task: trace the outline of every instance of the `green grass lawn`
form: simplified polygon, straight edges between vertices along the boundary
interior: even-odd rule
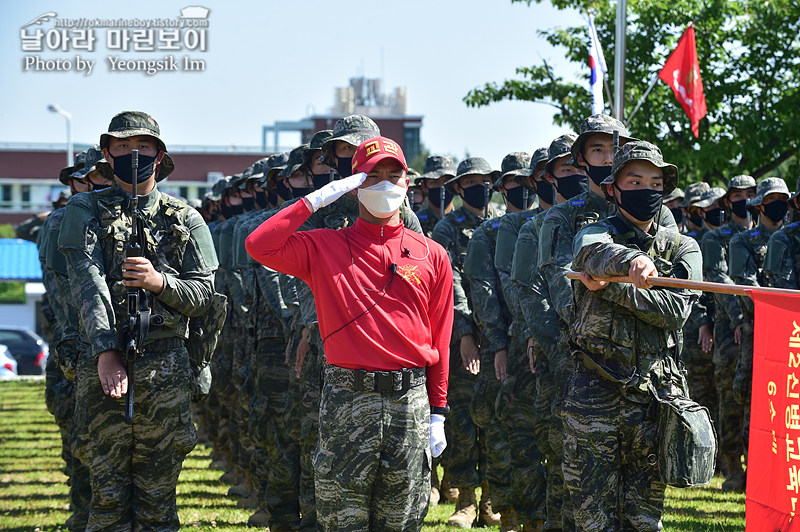
[[[61,470],[59,430],[44,405],[44,381],[0,381],[0,530],[12,532],[57,531],[69,515],[66,480]],[[236,500],[226,496],[229,485],[218,481],[221,472],[208,469],[210,448],[199,444],[185,461],[178,488],[178,501],[181,522],[185,528],[201,530],[250,530],[245,523],[253,511],[236,508]],[[686,490],[668,489],[664,520],[664,531],[744,531],[744,497],[743,493],[723,494],[720,490],[721,478],[715,477],[710,487]],[[445,523],[454,510],[453,505],[444,504],[432,507],[426,520],[425,531],[454,530]]]

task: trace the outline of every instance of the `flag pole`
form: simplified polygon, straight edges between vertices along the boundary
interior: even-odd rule
[[[616,30],[615,41],[615,65],[614,69],[615,83],[614,113],[616,118],[621,121],[624,121],[624,75],[626,48],[626,29],[627,23],[626,19],[627,5],[627,0],[618,0],[617,5]]]
[[[796,295],[800,294],[800,290],[783,289],[764,287],[719,283],[699,281],[666,277],[651,276],[647,278],[647,282],[650,287],[663,287],[705,291],[710,292],[743,296],[750,297],[750,293],[754,290],[775,294],[792,295]],[[597,281],[617,282],[626,283],[633,283],[632,279],[628,276],[613,276],[604,278],[593,278]],[[567,277],[572,280],[579,280],[582,272],[567,270]]]
[[[625,126],[627,127],[634,116],[640,108],[643,103],[659,79],[658,72],[655,72],[646,91],[640,99],[636,106],[629,116],[625,119]]]

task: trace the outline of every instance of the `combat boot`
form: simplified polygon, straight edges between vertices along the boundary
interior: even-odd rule
[[[459,490],[450,486],[449,477],[447,470],[445,469],[441,482],[440,487],[440,494],[443,498],[445,503],[456,504],[458,500],[459,494]]]
[[[742,468],[740,457],[733,455],[726,455],[725,459],[727,466],[726,480],[722,484],[722,491],[740,491],[744,490],[746,483],[746,475]]]
[[[454,514],[448,520],[448,524],[462,528],[471,528],[476,520],[477,514],[477,502],[474,488],[463,488],[459,489],[459,493]]]
[[[519,523],[516,514],[512,509],[507,511],[503,511],[500,515],[500,523],[499,532],[522,532],[523,528]]]
[[[236,506],[240,508],[251,509],[257,509],[259,505],[259,499],[257,491],[251,491],[248,495],[239,500]]]
[[[431,472],[431,489],[430,500],[429,504],[434,505],[438,504],[441,497],[439,489],[440,484],[438,476],[438,468],[434,467]]]
[[[238,473],[237,478],[238,482],[228,490],[228,496],[247,496],[251,490],[251,484],[249,480],[249,472],[248,472],[237,466],[236,468]]]
[[[251,527],[268,527],[268,518],[268,514],[265,509],[260,509],[249,517],[247,525]],[[269,529],[267,528],[265,532],[269,532]]]
[[[499,513],[494,513],[492,509],[488,483],[483,483],[482,486],[481,498],[479,508],[478,523],[482,526],[486,526],[491,527],[500,525],[501,521],[501,517]]]
[[[542,532],[544,524],[544,520],[538,520],[532,523],[527,523],[523,524],[522,528],[522,532]]]

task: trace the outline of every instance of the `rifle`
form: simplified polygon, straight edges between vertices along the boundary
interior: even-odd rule
[[[488,181],[484,181],[484,197],[485,201],[484,214],[484,219],[488,219],[489,213],[489,203],[491,196],[491,192],[490,192],[492,184]]]
[[[440,196],[439,206],[440,210],[440,219],[444,218],[445,212],[444,214],[445,204],[445,194],[446,190],[442,184],[442,190]]]
[[[127,364],[128,388],[126,399],[125,421],[130,425],[133,421],[134,389],[134,365],[136,358],[140,355],[143,343],[149,328],[151,310],[144,290],[140,288],[130,287],[127,292],[128,327],[125,354]],[[132,153],[132,163],[133,189],[130,201],[131,223],[131,234],[125,249],[125,258],[143,256],[142,233],[142,223],[138,206],[138,150],[134,149]]]

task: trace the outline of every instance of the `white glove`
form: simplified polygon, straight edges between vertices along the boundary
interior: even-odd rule
[[[332,203],[338,199],[344,194],[357,188],[363,183],[368,175],[362,172],[346,178],[332,181],[319,189],[311,192],[304,197],[311,211],[313,212]]]
[[[441,455],[447,445],[444,427],[445,416],[438,414],[431,414],[430,419],[430,443],[432,456],[435,458]]]

